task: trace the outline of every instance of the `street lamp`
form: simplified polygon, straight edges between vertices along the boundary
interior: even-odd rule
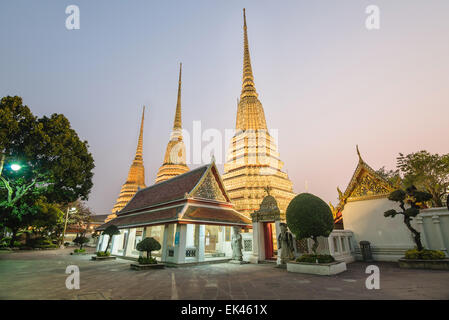
[[[18,171],[23,167],[18,164],[14,164],[16,163],[12,164],[11,163],[10,167],[13,171],[17,172]]]
[[[76,211],[76,209],[75,207],[69,208],[71,207],[68,207],[66,212],[65,223],[62,237],[61,241],[60,246],[62,249],[64,246],[64,240],[67,226],[69,211]]]

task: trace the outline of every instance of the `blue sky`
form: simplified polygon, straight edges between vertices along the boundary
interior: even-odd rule
[[[98,214],[109,213],[125,179],[135,151],[142,105],[150,106],[145,119],[144,152],[147,185],[152,184],[163,157],[171,129],[176,101],[178,64],[183,62],[183,87],[182,91],[183,123],[186,130],[191,131],[193,121],[201,120],[202,128],[232,129],[235,123],[236,101],[241,89],[242,47],[242,8],[246,6],[250,47],[256,86],[270,128],[279,129],[279,151],[296,192],[304,192],[307,179],[308,191],[335,203],[337,185],[344,190],[357,163],[355,148],[357,143],[366,162],[376,169],[384,165],[393,169],[398,152],[408,153],[424,149],[437,153],[448,153],[449,83],[449,1],[323,1],[210,1],[15,1],[0,2],[0,96],[19,95],[36,115],[65,114],[82,139],[88,140],[96,165],[93,189],[88,204]],[[379,5],[382,25],[379,30],[369,31],[365,28],[365,8],[371,4]],[[72,3],[80,7],[80,30],[67,30],[65,8]]]

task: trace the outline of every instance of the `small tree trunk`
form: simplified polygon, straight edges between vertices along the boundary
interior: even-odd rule
[[[409,218],[406,216],[404,216],[404,222],[409,230],[412,232],[414,240],[418,250],[421,251],[423,250],[423,246],[421,242],[421,240],[420,233],[415,229],[411,226],[410,222],[410,218]]]
[[[151,252],[149,251],[147,251],[147,258],[148,260],[151,255]]]
[[[14,247],[14,243],[17,239],[17,235],[18,229],[12,229],[12,234],[10,242],[10,246],[11,248]]]
[[[107,246],[104,252],[106,253],[108,250],[112,237],[110,235],[108,241]]]
[[[317,250],[318,246],[319,245],[318,240],[316,236],[312,236],[314,237],[310,237],[312,238],[314,242],[312,248],[312,250],[315,256],[317,254]]]

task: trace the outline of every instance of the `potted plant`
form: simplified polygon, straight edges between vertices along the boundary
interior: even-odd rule
[[[420,210],[424,203],[432,199],[432,195],[429,193],[417,190],[417,188],[413,185],[404,191],[400,189],[392,192],[387,199],[400,203],[398,204],[402,211],[398,211],[391,209],[385,212],[383,216],[393,218],[397,215],[403,215],[403,219],[404,223],[410,231],[416,246],[416,248],[405,252],[405,256],[398,261],[401,268],[426,269],[436,269],[449,270],[449,259],[446,258],[444,252],[436,250],[426,250],[421,241],[421,233],[411,226],[411,221],[418,216]]]
[[[151,254],[152,251],[157,251],[161,249],[161,245],[157,240],[152,237],[147,237],[139,242],[136,247],[137,251],[146,252],[146,257],[140,256],[138,259],[138,264],[131,264],[131,268],[139,270],[143,269],[164,268],[164,264],[161,264],[157,262],[156,258],[152,257]]]
[[[74,252],[70,254],[86,254],[86,250],[83,247],[83,245],[89,242],[89,239],[83,235],[79,235],[72,241],[76,244],[79,245],[79,249],[74,249]]]
[[[287,263],[287,271],[294,272],[306,273],[324,275],[338,274],[346,270],[346,265],[344,261],[336,261],[330,254],[317,254],[318,244],[318,237],[328,237],[332,231],[334,226],[334,219],[330,208],[323,200],[310,193],[303,193],[296,196],[289,204],[286,212],[287,224],[292,233],[296,235],[296,239],[312,238],[313,242],[312,250],[313,254],[305,254],[293,261]]]
[[[103,260],[116,259],[115,257],[111,256],[109,251],[108,253],[108,249],[112,239],[114,235],[116,235],[120,234],[120,231],[117,226],[113,225],[109,225],[103,232],[103,235],[108,235],[109,237],[108,242],[106,248],[104,252],[100,251],[96,252],[96,256],[92,256],[92,260]]]

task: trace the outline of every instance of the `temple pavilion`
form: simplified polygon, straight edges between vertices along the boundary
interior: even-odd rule
[[[161,261],[174,264],[194,263],[213,260],[230,259],[232,255],[231,238],[234,225],[244,229],[250,228],[251,221],[245,216],[236,211],[224,186],[214,162],[200,167],[175,177],[139,190],[131,200],[118,214],[116,218],[100,226],[97,230],[102,231],[110,225],[116,225],[120,230],[120,235],[113,236],[110,250],[113,255],[132,257],[136,258],[140,255],[135,246],[146,237],[153,237],[161,243],[161,250],[153,253]],[[97,250],[104,251],[108,241],[108,235],[101,235],[97,245]]]

